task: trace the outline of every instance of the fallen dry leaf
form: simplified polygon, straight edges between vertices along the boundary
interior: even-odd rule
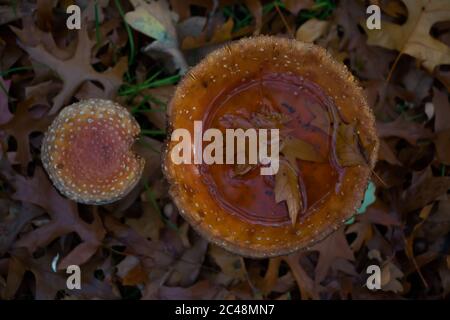
[[[289,136],[282,140],[281,152],[291,165],[291,166],[296,167],[297,165],[296,159],[305,161],[318,162],[325,162],[326,158],[320,153],[316,149],[313,145],[305,141]]]
[[[164,224],[161,217],[150,202],[142,202],[142,215],[138,218],[127,218],[125,223],[138,232],[142,236],[154,240],[158,240],[160,236],[160,231],[164,228]]]
[[[232,32],[234,25],[233,19],[230,18],[227,22],[222,25],[218,26],[214,31],[210,39],[208,39],[207,35],[204,31],[199,37],[193,37],[189,36],[183,39],[182,46],[182,50],[189,50],[205,46],[208,46],[225,42],[231,40],[233,36]]]
[[[83,241],[66,256],[61,261],[58,266],[59,269],[64,269],[73,264],[81,265],[89,260],[96,252],[105,234],[102,224],[98,215],[94,213],[93,215],[94,221],[90,224],[81,219],[78,213],[76,203],[63,198],[54,188],[45,174],[42,168],[37,167],[32,178],[26,178],[13,172],[11,168],[5,167],[3,173],[13,186],[16,192],[12,195],[13,199],[36,205],[44,209],[51,216],[51,221],[47,224],[22,236],[15,244],[16,248],[26,247],[30,252],[34,252],[39,246],[45,246],[55,239],[71,232],[76,232]]]
[[[299,253],[293,254],[283,258],[289,266],[293,274],[298,286],[303,300],[310,299],[319,299],[320,293],[324,288],[310,277],[303,267],[301,261],[304,257],[304,251]]]
[[[281,160],[279,168],[275,178],[275,200],[277,203],[285,201],[288,209],[289,216],[293,225],[296,223],[298,215],[303,209],[303,203],[301,191],[299,184],[299,177],[297,173],[290,163],[286,161]]]
[[[430,130],[426,128],[422,125],[415,122],[406,120],[403,116],[399,116],[395,121],[386,123],[384,122],[377,122],[377,130],[380,138],[397,137],[404,139],[413,145],[417,144],[418,140],[423,139],[429,139],[433,136]]]
[[[13,136],[17,142],[16,160],[21,164],[23,172],[25,171],[29,162],[31,161],[30,144],[30,134],[33,133],[38,132],[42,133],[46,131],[52,119],[46,116],[42,117],[42,114],[47,110],[41,110],[37,115],[32,112],[32,108],[35,103],[34,97],[20,103],[17,107],[17,109],[12,118],[7,123],[0,125],[0,129],[5,131],[9,136]],[[40,112],[41,117],[38,116]]]
[[[132,0],[131,2],[135,8],[134,11],[126,13],[125,18],[127,22],[136,30],[156,40],[152,43],[143,49],[144,52],[157,57],[162,53],[170,56],[175,68],[183,75],[187,70],[187,65],[183,55],[180,51],[178,41],[177,32],[174,23],[174,17],[169,7],[167,0],[161,0],[157,1],[151,0],[146,1],[142,0]]]
[[[362,147],[360,141],[359,136],[354,126],[350,124],[345,124],[341,122],[338,127],[336,135],[336,154],[338,162],[340,165],[345,167],[350,166],[363,165],[367,165],[367,162],[362,152]]]
[[[345,228],[342,227],[333,233],[324,240],[320,242],[311,248],[312,251],[319,251],[319,259],[317,265],[315,269],[315,283],[317,284],[321,282],[326,276],[332,266],[336,266],[335,262],[338,259],[343,259],[353,261],[354,257],[353,253],[345,237]]]
[[[244,260],[242,257],[227,251],[215,245],[211,244],[209,247],[208,254],[220,268],[224,274],[228,276],[234,280],[244,280],[246,277],[246,272]]]
[[[330,23],[326,21],[319,20],[314,18],[307,21],[297,30],[296,35],[296,39],[300,41],[311,43],[313,42],[325,34]]]
[[[413,181],[410,187],[404,191],[401,198],[403,203],[403,207],[406,212],[422,208],[439,197],[447,193],[450,188],[450,177],[434,177],[430,169],[428,168],[421,172],[415,172],[413,176]]]
[[[429,35],[430,29],[435,23],[448,20],[450,15],[450,3],[446,0],[403,0],[408,12],[408,20],[402,25],[382,21],[380,29],[368,30],[364,22],[362,25],[368,35],[367,43],[398,51],[402,54],[408,54],[418,59],[428,71],[432,72],[436,66],[450,63],[450,47]]]
[[[55,114],[64,104],[68,103],[79,87],[86,81],[97,81],[103,86],[104,92],[104,98],[111,98],[115,95],[117,90],[122,83],[122,77],[128,67],[126,57],[120,59],[114,67],[104,72],[97,72],[91,65],[92,52],[95,42],[90,39],[88,34],[87,23],[83,23],[81,28],[78,32],[78,40],[75,51],[69,55],[65,53],[62,59],[60,51],[48,51],[49,46],[42,40],[38,44],[34,44],[28,40],[30,29],[19,29],[11,27],[21,41],[21,45],[31,58],[42,64],[46,65],[57,73],[63,83],[63,89],[53,98],[53,106],[49,114]],[[49,35],[43,39],[48,39]]]

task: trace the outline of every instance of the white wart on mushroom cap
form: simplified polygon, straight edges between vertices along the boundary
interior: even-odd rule
[[[126,195],[138,182],[143,170],[145,161],[130,149],[140,132],[140,126],[127,110],[113,101],[97,99],[89,99],[71,105],[63,109],[51,125],[44,138],[42,149],[42,161],[45,168],[55,186],[62,194],[75,201],[88,204],[103,204],[115,201]]]

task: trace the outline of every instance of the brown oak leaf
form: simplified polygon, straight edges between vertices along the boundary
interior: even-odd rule
[[[360,143],[359,136],[354,126],[350,124],[345,124],[341,122],[339,124],[336,136],[336,153],[337,159],[339,164],[346,167],[347,166],[366,165],[367,163],[366,159],[361,151],[362,147]]]
[[[25,170],[28,164],[31,160],[30,145],[30,134],[36,132],[45,132],[51,121],[50,117],[43,116],[40,117],[34,114],[31,109],[34,103],[34,98],[30,98],[18,104],[17,109],[10,121],[0,126],[0,130],[4,130],[9,136],[13,136],[17,142],[16,160],[21,164],[23,170]]]
[[[326,160],[325,156],[318,152],[314,145],[302,140],[289,136],[282,140],[282,146],[281,151],[290,164],[295,167],[297,166],[296,159],[305,161],[318,162],[325,162]]]
[[[341,259],[349,260],[350,261],[354,261],[354,256],[352,251],[346,239],[344,231],[344,226],[333,233],[325,239],[317,244],[310,250],[319,252],[319,259],[315,269],[315,282],[320,283],[326,276],[331,267],[335,266],[336,260]]]
[[[406,120],[404,116],[399,116],[395,121],[389,122],[377,122],[377,128],[378,134],[380,138],[397,137],[404,139],[413,145],[416,145],[418,140],[423,139],[428,139],[433,137],[431,131],[420,124],[415,122]]]
[[[21,41],[21,45],[31,58],[55,71],[63,82],[63,89],[53,98],[53,106],[49,114],[54,114],[73,97],[77,89],[86,81],[95,81],[99,83],[103,86],[105,98],[112,98],[122,83],[122,77],[128,67],[126,57],[122,57],[113,68],[108,69],[104,72],[98,72],[91,66],[92,54],[92,50],[96,42],[91,40],[88,34],[88,23],[82,23],[82,27],[78,32],[78,41],[74,52],[69,56],[62,58],[59,50],[55,52],[55,46],[48,47],[45,42],[41,41],[34,45],[28,39],[29,30],[25,28],[21,30],[11,27]]]
[[[296,171],[289,162],[282,160],[281,159],[279,169],[275,178],[275,200],[278,204],[278,202],[286,201],[287,206],[288,210],[289,216],[293,225],[296,223],[299,213],[303,210],[303,206],[301,190],[299,184],[299,179],[298,175]]]
[[[408,15],[408,19],[404,24],[400,25],[384,21],[381,24],[381,29],[377,29],[369,30],[364,22],[362,25],[365,29],[368,35],[367,43],[398,51],[402,54],[407,54],[418,59],[428,71],[432,72],[436,66],[450,63],[450,47],[430,35],[430,29],[435,23],[448,20],[450,15],[450,2],[446,0],[402,0],[407,7]]]
[[[94,220],[90,224],[81,219],[78,213],[77,204],[62,197],[52,185],[41,167],[37,167],[32,178],[27,178],[21,175],[17,174],[10,168],[8,168],[4,163],[2,173],[14,188],[15,192],[12,196],[13,199],[36,205],[44,209],[51,216],[51,221],[43,226],[24,235],[15,243],[15,247],[19,248],[24,247],[28,248],[30,252],[33,252],[39,247],[45,246],[58,237],[74,232],[78,234],[83,242],[76,247],[65,257],[61,261],[58,266],[59,269],[64,269],[73,264],[80,265],[89,260],[96,252],[105,234],[100,217],[94,212]]]

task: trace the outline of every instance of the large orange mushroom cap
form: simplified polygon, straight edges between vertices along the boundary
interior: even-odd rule
[[[224,166],[222,170],[217,165],[175,164],[171,158],[171,151],[178,142],[168,140],[165,152],[164,171],[171,185],[170,193],[181,213],[199,233],[211,241],[239,254],[252,257],[267,257],[287,254],[296,250],[314,245],[339,227],[356,212],[361,203],[377,157],[378,147],[374,118],[361,89],[352,75],[343,64],[336,62],[322,47],[281,38],[262,36],[237,41],[210,54],[189,72],[178,86],[168,110],[169,134],[176,128],[186,128],[194,137],[194,120],[203,121],[205,128],[220,125],[219,116],[227,116],[227,112],[246,115],[246,120],[254,118],[261,96],[265,94],[267,102],[282,113],[296,113],[299,125],[289,128],[316,146],[330,161],[325,164],[316,164],[305,161],[298,164],[309,201],[306,212],[292,225],[285,203],[276,203],[270,188],[274,186],[273,179],[261,177],[253,172],[241,177],[232,177]],[[336,136],[337,120],[330,120],[325,129],[317,130],[323,124],[315,124],[316,113],[321,107],[329,109],[346,128],[353,128],[365,163],[353,163],[349,158],[345,167],[337,164],[336,139],[347,139]],[[350,157],[345,150],[341,150],[341,157]]]
[[[98,99],[90,99],[78,102],[64,108],[50,126],[44,138],[42,148],[42,161],[45,168],[55,186],[62,194],[75,201],[88,204],[103,204],[112,202],[121,198],[130,191],[138,182],[144,167],[144,159],[133,153],[131,148],[140,131],[139,125],[127,110],[113,101]]]

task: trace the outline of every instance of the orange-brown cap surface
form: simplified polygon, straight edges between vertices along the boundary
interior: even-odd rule
[[[121,198],[131,190],[139,180],[144,166],[144,160],[132,152],[131,148],[140,131],[139,125],[126,109],[112,101],[99,99],[91,99],[78,102],[64,108],[50,126],[44,138],[41,153],[42,162],[54,185],[62,194],[75,201],[88,204],[103,204],[112,202]]]
[[[373,116],[360,87],[344,65],[337,62],[323,49],[314,45],[281,38],[263,36],[237,41],[212,53],[190,71],[179,85],[168,109],[169,133],[178,128],[186,128],[194,137],[194,120],[203,121],[204,128],[217,127],[223,131],[230,122],[244,126],[263,127],[267,124],[258,118],[266,106],[288,118],[288,131],[298,139],[305,141],[328,159],[327,163],[315,163],[307,161],[298,161],[299,178],[305,195],[304,210],[299,219],[293,220],[289,217],[286,202],[276,202],[274,194],[274,178],[259,176],[259,170],[252,170],[240,176],[231,175],[227,165],[175,164],[171,158],[171,151],[178,142],[169,140],[165,151],[164,170],[171,185],[170,193],[181,213],[198,232],[213,242],[242,255],[254,257],[264,257],[281,255],[313,245],[341,226],[360,206],[370,176],[376,160],[378,145]],[[354,157],[346,142],[361,149]]]

